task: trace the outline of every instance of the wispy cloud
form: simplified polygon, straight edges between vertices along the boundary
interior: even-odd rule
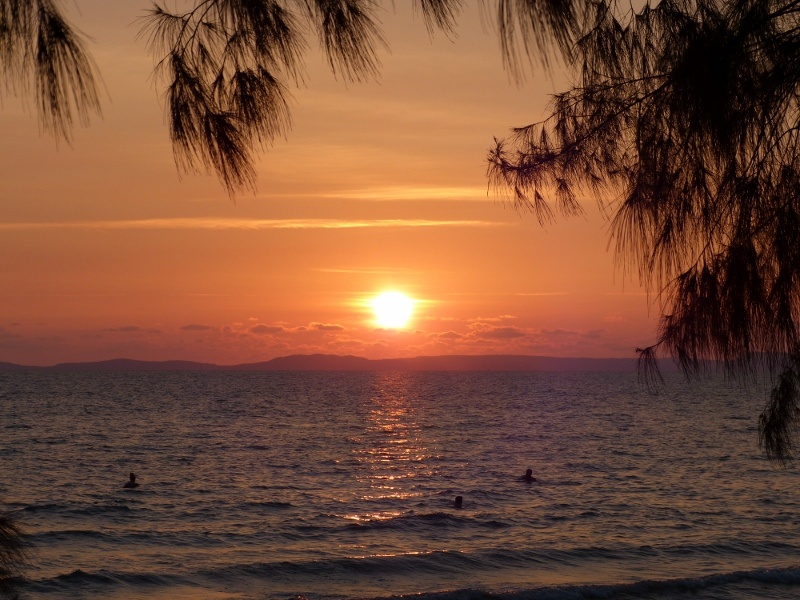
[[[487,195],[487,187],[468,187],[464,186],[442,187],[398,187],[360,189],[326,194],[320,196],[325,198],[384,201],[397,200],[475,200],[486,201]]]
[[[126,325],[128,326],[124,326],[113,328],[107,328],[102,331],[108,332],[129,334],[130,333],[155,333],[159,334],[163,332],[156,328],[135,326],[131,325]]]
[[[349,268],[318,268],[313,270],[326,273],[364,274],[384,274],[407,273],[413,272],[411,269],[399,267],[380,268],[372,267],[366,267],[362,268],[354,267]]]
[[[516,296],[528,297],[551,296],[564,296],[569,294],[566,292],[519,292],[514,294]]]
[[[250,332],[261,335],[266,334],[274,334],[283,333],[287,331],[285,327],[278,325],[271,326],[263,324],[260,324],[250,328]]]
[[[523,330],[516,327],[507,326],[503,327],[494,327],[484,328],[474,332],[474,336],[481,339],[493,339],[498,340],[524,337],[528,334]]]
[[[515,315],[504,314],[500,315],[488,317],[477,317],[468,319],[469,322],[476,323],[494,323],[511,321],[518,319]]]
[[[313,322],[309,324],[309,328],[314,330],[321,331],[344,331],[345,327],[339,324],[329,323]]]
[[[189,324],[181,327],[180,328],[181,331],[190,331],[194,332],[199,331],[212,331],[216,329],[215,327],[206,325],[198,324]]]
[[[238,219],[216,218],[158,218],[154,219],[89,221],[0,223],[0,230],[8,231],[19,230],[54,230],[58,229],[95,230],[256,230],[277,229],[300,230],[378,228],[462,227],[493,227],[505,225],[499,222],[476,220],[383,219],[360,220],[314,219]]]

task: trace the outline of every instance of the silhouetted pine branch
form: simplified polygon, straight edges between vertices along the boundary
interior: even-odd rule
[[[192,0],[172,9],[157,1],[142,19],[142,31],[148,38],[150,51],[156,58],[156,73],[165,86],[166,109],[177,168],[185,173],[204,169],[215,172],[230,194],[255,187],[254,154],[290,128],[289,87],[301,80],[304,53],[309,45],[308,36],[316,37],[334,73],[352,81],[374,78],[380,69],[379,51],[387,49],[379,24],[378,12],[387,9],[377,0]],[[63,17],[58,0],[0,0],[0,64],[6,93],[33,92],[43,128],[59,139],[69,140],[74,122],[87,123],[91,113],[100,113],[94,67],[79,38]],[[545,66],[560,52],[569,52],[588,4],[571,0],[498,0],[496,15],[506,65],[516,77],[522,77],[524,57],[538,56]],[[415,7],[422,12],[428,30],[453,31],[464,0],[415,0]]]
[[[75,120],[86,126],[92,113],[100,114],[100,103],[96,88],[95,67],[79,36],[68,24],[59,9],[57,0],[0,0],[0,72],[3,82],[3,93],[34,95],[40,122],[44,129],[57,139],[69,141]]]
[[[552,218],[551,203],[568,215],[581,209],[574,199],[589,194],[609,213],[618,261],[637,272],[650,290],[659,294],[663,315],[656,344],[640,351],[646,379],[658,379],[654,362],[661,353],[673,356],[689,377],[702,373],[709,361],[720,361],[732,376],[746,378],[766,368],[776,377],[776,384],[761,420],[761,442],[770,457],[783,461],[793,454],[792,436],[798,423],[800,334],[800,152],[798,100],[800,89],[800,8],[797,2],[758,0],[666,0],[634,12],[607,1],[593,2],[570,58],[580,84],[554,98],[549,120],[516,130],[510,140],[498,140],[489,156],[490,181],[510,193],[517,205],[534,211],[542,222]]]
[[[176,162],[181,171],[208,169],[216,172],[230,193],[254,187],[253,150],[286,133],[290,125],[288,88],[300,79],[303,53],[307,47],[306,32],[316,36],[333,72],[349,80],[365,80],[377,76],[380,66],[378,51],[387,48],[379,26],[378,12],[384,8],[375,0],[196,0],[186,12],[171,11],[156,3],[144,19],[144,30],[150,40],[150,51],[158,58],[156,71],[166,84],[167,111]],[[523,69],[521,57],[537,54],[546,65],[553,48],[569,51],[584,4],[573,0],[501,0],[496,8],[505,61],[515,76],[521,77]],[[453,31],[463,0],[416,0],[416,8],[422,11],[428,30]]]
[[[23,572],[24,568],[28,561],[28,545],[24,538],[24,534],[8,515],[0,515],[0,598],[16,598],[16,589]]]
[[[159,57],[157,73],[167,85],[167,110],[177,166],[184,171],[210,169],[216,172],[230,194],[254,186],[253,149],[271,143],[276,136],[285,134],[290,125],[288,84],[299,82],[303,55],[308,44],[304,36],[308,30],[315,32],[334,72],[354,81],[375,76],[380,65],[376,51],[385,45],[374,15],[378,4],[372,0],[199,0],[186,12],[172,12],[157,4],[147,13],[144,29],[149,37],[151,52]],[[434,22],[446,25],[456,0],[422,3]]]

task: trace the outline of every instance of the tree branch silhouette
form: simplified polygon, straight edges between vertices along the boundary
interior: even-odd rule
[[[620,11],[615,2],[595,1],[569,59],[581,84],[554,98],[552,119],[517,131],[510,140],[498,140],[489,155],[489,180],[520,207],[534,210],[541,221],[552,213],[551,202],[567,215],[576,212],[574,198],[581,194],[593,197],[610,216],[617,261],[636,270],[649,290],[659,293],[662,313],[656,344],[639,351],[644,377],[657,382],[657,357],[671,354],[689,378],[703,373],[712,361],[722,364],[728,375],[746,380],[765,370],[775,378],[775,387],[760,419],[761,444],[771,458],[784,462],[792,457],[800,410],[800,254],[796,241],[800,232],[800,149],[798,145],[798,90],[800,86],[800,20],[797,2],[741,0],[668,0],[633,11]]]
[[[70,141],[72,128],[76,119],[82,125],[88,124],[91,113],[101,113],[97,89],[96,70],[80,36],[67,22],[59,10],[56,0],[0,0],[0,71],[3,81],[2,92],[34,97],[40,122],[44,130],[59,140]]]
[[[0,515],[0,598],[13,599],[17,597],[15,593],[23,571],[29,560],[29,546],[22,531],[8,515]]]

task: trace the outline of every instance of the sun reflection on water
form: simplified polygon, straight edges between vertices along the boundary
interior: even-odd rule
[[[419,401],[409,389],[409,377],[398,374],[387,373],[376,376],[369,407],[365,414],[364,430],[354,450],[355,459],[359,467],[355,478],[369,486],[369,491],[361,496],[361,500],[369,504],[391,501],[405,501],[423,496],[418,479],[431,473],[430,460],[434,455],[429,448],[418,420]],[[379,511],[373,510],[360,515],[349,515],[356,520],[388,520],[402,515],[395,506],[390,509]]]
[[[355,514],[351,515],[344,515],[343,518],[347,520],[359,522],[387,521],[400,516],[402,513],[398,511],[386,511],[388,512],[374,513],[367,513],[359,515]]]

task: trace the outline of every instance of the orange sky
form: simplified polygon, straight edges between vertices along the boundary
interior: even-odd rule
[[[383,21],[391,52],[383,54],[380,81],[361,84],[337,82],[318,53],[309,52],[304,86],[293,91],[293,130],[259,158],[258,192],[230,199],[213,176],[177,174],[159,93],[151,80],[152,64],[135,21],[151,3],[143,1],[76,0],[64,4],[72,23],[86,34],[103,79],[103,118],[76,132],[71,147],[40,134],[36,117],[19,99],[6,97],[0,107],[0,273],[0,360],[33,365],[123,357],[147,360],[186,359],[228,364],[265,360],[286,354],[318,352],[361,355],[372,358],[429,354],[519,353],[564,356],[633,356],[633,347],[651,343],[657,310],[635,281],[624,280],[607,249],[607,227],[591,202],[586,218],[563,220],[542,230],[534,216],[520,213],[487,191],[485,156],[494,136],[503,137],[511,127],[542,119],[555,84],[540,72],[519,87],[504,72],[497,37],[481,21],[477,2],[470,3],[460,21],[457,40],[437,32],[432,40],[405,0],[388,5]],[[367,301],[387,288],[403,291],[417,300],[414,318],[405,330],[377,331]]]

